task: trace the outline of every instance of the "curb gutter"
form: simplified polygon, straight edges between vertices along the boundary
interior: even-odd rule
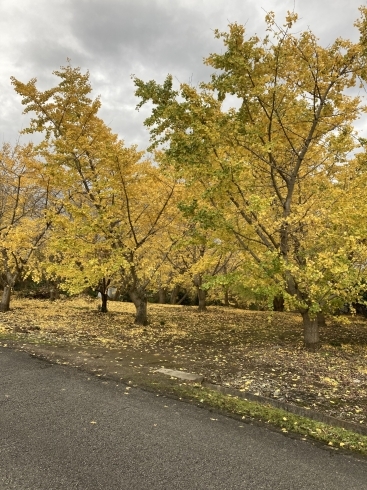
[[[270,405],[276,408],[284,410],[290,413],[314,420],[331,426],[345,429],[352,432],[367,436],[367,427],[360,426],[357,424],[321,413],[310,409],[308,409],[273,399],[228,387],[226,387],[208,382],[201,376],[196,374],[164,368],[162,368],[154,372],[168,375],[168,376],[184,380],[198,383],[202,386],[225,395],[229,395],[251,401],[266,405]]]
[[[246,392],[240,391],[235,389],[213,384],[205,381],[203,381],[202,386],[224,394],[229,395],[263,404],[269,405],[303,417],[311,419],[331,426],[345,429],[352,432],[367,436],[367,428],[354,423],[324,414],[315,411],[277,400]]]

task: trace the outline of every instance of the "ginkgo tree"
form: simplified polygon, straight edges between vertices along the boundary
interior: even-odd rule
[[[305,346],[314,351],[320,344],[317,313],[332,311],[341,303],[354,300],[361,290],[367,257],[362,227],[356,226],[355,191],[361,192],[361,184],[353,170],[358,142],[353,124],[366,111],[361,99],[353,90],[363,80],[365,60],[361,44],[339,38],[326,47],[321,46],[315,35],[309,30],[298,32],[294,26],[298,15],[289,12],[284,25],[277,25],[273,12],[266,15],[267,35],[262,39],[256,36],[247,37],[244,26],[230,23],[228,32],[215,32],[217,38],[224,40],[224,53],[210,55],[204,62],[215,70],[209,83],[203,83],[197,88],[183,83],[175,90],[170,74],[162,85],[153,81],[145,82],[135,77],[136,95],[141,99],[138,108],[149,101],[154,107],[145,122],[151,133],[152,148],[164,147],[167,162],[175,167],[178,175],[188,186],[201,184],[200,199],[191,202],[192,210],[199,220],[209,222],[215,227],[223,227],[252,262],[251,270],[258,268],[258,276],[267,277],[266,288],[283,293],[288,308],[297,310],[302,314]],[[237,106],[225,111],[222,102],[229,96],[236,98]],[[365,198],[357,205],[365,211]],[[362,11],[361,29],[366,11]],[[345,174],[350,179],[345,186]]]
[[[172,284],[179,286],[188,293],[194,288],[198,304],[198,310],[202,312],[207,310],[207,295],[214,285],[218,288],[218,284],[222,290],[223,296],[225,296],[225,284],[219,285],[220,281],[215,279],[221,275],[232,272],[238,268],[242,260],[238,253],[223,240],[220,237],[217,232],[207,227],[203,227],[198,221],[189,217],[182,209],[183,204],[181,200],[180,205],[182,213],[180,222],[181,234],[174,239],[171,249],[167,255],[166,266]]]
[[[125,288],[136,307],[136,323],[144,325],[147,321],[147,288],[165,256],[154,254],[156,240],[164,242],[162,236],[175,215],[168,211],[175,197],[175,180],[161,174],[155,162],[148,159],[134,147],[128,148],[97,115],[101,104],[99,97],[93,100],[90,96],[92,90],[89,80],[89,73],[82,74],[79,68],[73,68],[69,65],[53,73],[61,80],[59,84],[46,91],[38,91],[36,78],[25,84],[13,78],[12,82],[25,107],[25,113],[34,113],[26,133],[41,132],[45,138],[37,148],[45,163],[45,170],[54,187],[59,189],[58,198],[64,210],[53,221],[53,237],[49,247],[47,273],[64,279],[64,288],[74,293],[90,286],[98,289],[102,296],[102,311],[107,311],[107,287],[113,283]]]
[[[52,190],[47,176],[43,171],[43,164],[39,159],[33,145],[18,143],[14,146],[5,143],[0,150],[0,267],[1,281],[4,287],[2,299],[0,305],[0,311],[9,311],[10,305],[11,291],[15,284],[37,270],[37,258],[35,252],[41,248],[49,237],[50,222],[48,214],[52,206],[51,200]],[[55,214],[59,211],[55,209]]]
[[[175,180],[161,174],[158,168],[149,161],[140,161],[129,169],[119,161],[114,174],[114,189],[118,190],[115,196],[115,204],[113,213],[114,219],[119,220],[119,225],[116,230],[117,238],[117,246],[125,250],[126,266],[121,268],[121,285],[129,294],[137,310],[136,322],[140,324],[147,324],[147,295],[150,286],[154,284],[155,276],[165,261],[172,245],[167,236],[172,225],[178,214],[176,207],[176,185]]]

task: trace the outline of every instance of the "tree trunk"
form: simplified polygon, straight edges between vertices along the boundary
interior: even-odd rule
[[[99,310],[103,313],[107,313],[108,311],[107,302],[108,304],[108,294],[105,292],[100,292],[101,296],[101,310]]]
[[[110,279],[102,278],[103,279],[99,282],[97,291],[99,292],[101,299],[101,307],[100,311],[103,313],[107,313],[108,311],[107,305],[108,299],[108,290],[110,283]]]
[[[136,310],[136,314],[134,323],[138,325],[142,325],[144,326],[148,324],[147,309],[147,300],[145,292],[137,290],[130,290],[129,293],[131,299],[135,306]]]
[[[0,305],[0,310],[1,312],[5,312],[9,311],[10,307],[11,289],[12,288],[8,285],[6,285],[4,289]]]
[[[49,292],[50,296],[50,301],[54,301],[59,298],[59,292],[57,288],[53,287],[51,287]]]
[[[158,291],[159,297],[159,304],[166,304],[167,302],[167,289],[165,288],[159,288],[159,293]]]
[[[173,305],[177,303],[178,295],[180,286],[176,284],[172,290],[170,299],[170,303]]]
[[[180,301],[179,299],[176,303],[177,305],[181,305],[185,299],[186,299],[188,295],[188,291],[186,291],[180,299]]]
[[[322,327],[326,326],[326,322],[324,313],[322,312],[318,312],[317,315],[318,326],[321,327]]]
[[[202,278],[201,274],[196,274],[193,278],[193,284],[195,285],[197,293],[198,302],[199,308],[198,307],[199,312],[203,312],[207,311],[206,304],[206,298],[207,294],[206,290],[202,289]]]
[[[308,311],[302,313],[304,333],[304,342],[306,349],[313,352],[317,351],[320,347],[319,328],[318,320],[317,316],[311,318]]]
[[[206,294],[207,296],[206,290],[204,290],[199,287],[197,287],[197,292],[199,305],[198,308],[199,312],[203,312],[207,311],[206,304]]]
[[[230,306],[229,297],[229,293],[228,289],[225,289],[224,294],[224,306],[228,307]]]
[[[273,299],[273,310],[279,312],[283,312],[284,310],[284,300],[283,296],[275,296]]]

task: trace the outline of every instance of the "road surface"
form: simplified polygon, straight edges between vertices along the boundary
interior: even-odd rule
[[[292,439],[266,429],[243,423],[188,404],[94,377],[70,367],[55,365],[33,358],[25,353],[0,348],[0,489],[35,490],[93,490],[98,489],[109,490],[201,489],[220,490],[232,489],[307,490],[367,490],[367,462],[316,447],[307,442]]]

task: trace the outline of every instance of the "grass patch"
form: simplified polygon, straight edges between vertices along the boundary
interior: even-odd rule
[[[367,456],[367,436],[360,435],[341,428],[335,428],[328,425],[295,415],[280,409],[235,397],[231,397],[208,389],[201,386],[178,385],[172,389],[175,395],[190,399],[200,404],[208,406],[220,411],[236,415],[247,421],[252,420],[259,421],[277,428],[283,433],[287,433],[300,436],[304,440],[310,439],[318,442],[338,450],[346,450],[359,453]]]

